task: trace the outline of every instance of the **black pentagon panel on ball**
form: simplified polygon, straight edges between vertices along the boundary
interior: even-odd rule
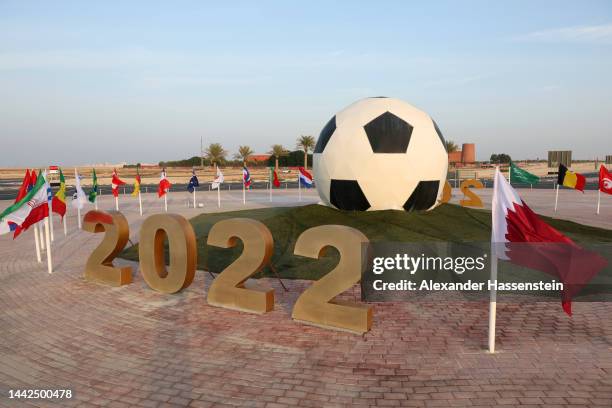
[[[385,112],[365,125],[364,128],[370,144],[374,153],[406,153],[410,140],[413,128],[410,124],[397,116],[389,112]]]
[[[422,210],[426,210],[432,207],[436,202],[440,183],[437,179],[433,181],[420,181],[408,199],[402,207],[407,211]]]
[[[446,143],[441,131],[438,126],[436,122],[432,119],[433,124],[437,134],[443,145],[445,149],[447,148]]]
[[[314,153],[323,153],[324,150],[331,137],[336,129],[336,120],[334,115],[328,122],[324,127],[321,132],[315,146]]]
[[[330,187],[330,203],[340,210],[364,211],[370,208],[370,204],[364,194],[356,180],[342,180],[332,179]]]

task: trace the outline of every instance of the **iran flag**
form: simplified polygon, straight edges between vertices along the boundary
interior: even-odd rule
[[[164,168],[161,173],[160,180],[158,188],[158,197],[160,198],[167,194],[170,189],[171,185],[171,184],[167,178],[165,168]]]
[[[497,168],[495,173],[493,198],[492,203],[492,251],[499,259],[506,260],[518,265],[541,271],[553,276],[563,284],[562,301],[563,310],[571,316],[571,300],[587,282],[588,283],[608,262],[597,253],[583,249],[567,237],[540,219],[525,203]]]
[[[111,183],[112,193],[114,197],[118,197],[119,193],[119,186],[122,185],[126,184],[125,182],[119,179],[116,169],[114,169],[112,174],[112,178]]]

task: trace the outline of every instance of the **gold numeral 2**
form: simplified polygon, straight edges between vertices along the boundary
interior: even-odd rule
[[[122,251],[129,239],[129,225],[124,215],[118,212],[107,212],[95,210],[91,210],[84,216],[83,223],[83,230],[94,233],[104,232],[105,234],[103,239],[99,246],[94,249],[86,262],[85,271],[85,279],[98,281],[115,286],[119,286],[128,284],[132,282],[132,268],[128,266],[124,267],[114,267],[113,261],[117,254]]]
[[[228,248],[235,247],[239,238],[243,244],[243,252],[237,259],[217,276],[209,289],[207,299],[208,303],[215,306],[255,313],[264,313],[274,309],[274,289],[262,287],[257,283],[246,282],[249,278],[269,263],[273,252],[273,238],[268,228],[262,223],[256,220],[241,218],[234,218],[218,222],[210,230],[207,243],[213,246]]]
[[[325,225],[308,229],[299,236],[295,246],[294,254],[303,256],[318,259],[329,246],[335,247],[340,253],[340,260],[336,268],[314,283],[299,297],[295,304],[292,315],[294,319],[321,326],[345,330],[358,333],[364,333],[370,330],[372,323],[372,307],[347,301],[334,300],[334,298],[360,281],[363,271],[366,266],[365,258],[366,254],[365,247],[369,242],[368,238],[362,233],[354,228],[338,225]]]

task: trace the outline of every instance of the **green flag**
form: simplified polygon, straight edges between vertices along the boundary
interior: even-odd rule
[[[89,192],[88,199],[90,202],[95,203],[97,195],[98,195],[98,187],[97,178],[96,174],[95,169],[92,169],[92,177],[93,181],[92,186],[92,190]]]
[[[512,162],[510,164],[510,181],[513,182],[523,183],[530,184],[536,184],[540,181],[539,177],[527,171],[522,169],[517,166]]]

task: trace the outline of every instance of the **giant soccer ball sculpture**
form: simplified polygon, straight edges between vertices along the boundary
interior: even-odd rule
[[[313,171],[317,189],[323,203],[344,210],[428,210],[436,206],[447,176],[448,158],[443,137],[435,122],[428,114],[398,99],[378,97],[363,99],[349,106],[332,117],[322,130],[314,151]]]

